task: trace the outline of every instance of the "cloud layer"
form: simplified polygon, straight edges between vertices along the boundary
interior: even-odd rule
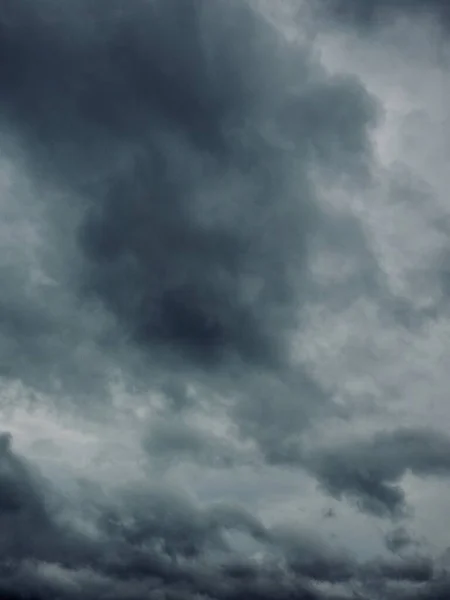
[[[401,15],[412,28],[430,13],[446,27],[448,12],[445,3],[319,2],[296,24],[296,2],[272,6],[248,0],[81,0],[59,3],[49,0],[10,1],[0,7],[0,358],[2,428],[8,432],[0,436],[0,596],[19,599],[262,599],[440,598],[448,591],[446,541],[432,523],[423,537],[415,534],[416,508],[440,505],[436,486],[442,486],[442,503],[448,498],[450,440],[442,428],[446,413],[446,292],[444,257],[448,256],[444,166],[418,153],[402,133],[413,118],[422,140],[437,148],[442,132],[427,136],[413,115],[448,114],[437,98],[448,68],[424,50],[415,63],[400,30],[386,28],[385,16]],[[411,75],[432,65],[439,82],[413,88]],[[440,417],[426,408],[431,392],[430,378],[441,392],[435,403]],[[389,79],[391,56],[398,64],[396,95]]]
[[[77,501],[70,505],[32,467],[13,452],[10,439],[3,435],[0,461],[1,487],[2,555],[9,557],[2,567],[0,588],[4,597],[31,598],[133,598],[156,597],[191,598],[200,594],[206,598],[286,598],[290,597],[315,598],[329,597],[316,589],[319,584],[352,584],[387,589],[392,581],[407,585],[431,581],[434,568],[426,558],[414,558],[396,563],[377,561],[360,564],[350,556],[335,553],[313,538],[291,528],[267,528],[259,520],[240,508],[220,504],[204,509],[197,507],[187,498],[163,487],[122,490],[112,499],[93,486],[80,486]],[[247,536],[259,553],[253,560],[245,557],[233,543],[232,533]]]

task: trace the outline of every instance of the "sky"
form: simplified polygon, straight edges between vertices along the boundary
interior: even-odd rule
[[[450,536],[447,525],[450,502],[450,370],[450,204],[448,200],[450,144],[450,5],[444,0],[4,0],[0,5],[0,598],[10,600],[439,600],[450,597]]]

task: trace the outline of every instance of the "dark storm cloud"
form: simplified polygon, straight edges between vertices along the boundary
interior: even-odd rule
[[[1,566],[2,570],[7,567],[8,563],[37,557],[47,543],[51,545],[56,533],[49,510],[53,499],[50,494],[46,496],[42,491],[47,489],[45,480],[30,465],[15,454],[11,448],[11,437],[7,434],[0,434],[0,546]]]
[[[35,254],[41,272],[20,251],[28,239],[17,235],[1,256],[0,342],[2,374],[40,389],[51,384],[61,397],[86,390],[93,405],[99,388],[111,382],[115,369],[123,369],[136,384],[149,382],[168,397],[164,426],[149,431],[144,445],[151,456],[169,457],[182,453],[203,464],[227,466],[236,458],[216,437],[168,418],[171,412],[189,410],[196,401],[184,391],[188,382],[200,382],[219,394],[225,389],[236,399],[228,413],[240,435],[255,442],[268,463],[302,463],[297,437],[325,407],[325,395],[302,369],[292,369],[288,359],[290,335],[294,334],[302,301],[310,297],[309,243],[334,220],[318,210],[316,180],[323,175],[328,183],[349,175],[358,185],[369,180],[371,165],[370,129],[376,122],[377,104],[356,79],[327,73],[318,63],[312,48],[291,46],[251,6],[239,0],[81,0],[73,3],[44,0],[5,1],[0,6],[0,129],[6,140],[4,152],[18,169],[14,182],[27,177],[32,188],[30,200],[17,186],[11,228],[23,222],[36,229],[40,244]],[[4,597],[141,599],[146,598],[237,600],[327,597],[313,588],[316,582],[341,585],[361,576],[361,567],[349,558],[338,558],[317,543],[264,527],[256,518],[234,507],[201,508],[167,490],[129,489],[110,495],[93,486],[81,486],[76,499],[48,483],[4,442],[0,451],[0,590]],[[360,464],[349,449],[348,456],[323,457],[313,466],[321,481],[335,493],[362,493],[351,466]],[[269,558],[245,560],[228,537],[237,531],[262,548]],[[379,488],[405,471],[400,465],[393,476],[385,465]],[[335,468],[349,471],[342,485],[335,477]],[[375,487],[375,498],[382,506],[385,497]]]
[[[258,519],[236,506],[217,505],[201,508],[184,496],[166,488],[122,489],[112,497],[93,486],[80,486],[78,496],[61,495],[28,463],[15,454],[7,438],[2,435],[0,457],[1,521],[0,546],[2,559],[0,566],[0,589],[2,597],[60,599],[99,598],[140,600],[149,596],[189,600],[200,597],[218,600],[308,598],[320,600],[332,597],[316,588],[318,582],[349,587],[341,598],[351,598],[354,584],[364,591],[383,586],[388,598],[402,597],[390,592],[390,584],[414,585],[433,580],[433,569],[427,558],[396,562],[376,561],[360,564],[342,552],[333,551],[315,538],[291,527],[266,528]],[[264,558],[246,558],[232,540],[233,531],[246,536],[264,553]]]
[[[84,2],[71,4],[5,2],[0,16],[2,65],[1,84],[1,115],[7,129],[18,133],[31,177],[60,187],[65,195],[45,208],[55,233],[49,251],[61,258],[54,295],[66,306],[68,293],[101,305],[116,319],[125,338],[161,359],[165,354],[208,368],[231,358],[274,367],[285,361],[285,343],[296,324],[298,303],[307,290],[307,245],[316,228],[318,215],[310,172],[366,174],[371,157],[367,128],[375,123],[375,103],[355,79],[327,75],[306,48],[291,48],[246,2],[155,1]],[[68,356],[71,334],[77,346],[90,332],[78,327],[79,303],[58,311],[62,322],[28,304],[11,320],[13,298],[2,309],[3,321],[9,323],[6,337],[27,349],[42,343],[44,351],[32,355],[51,362],[52,349],[63,351],[52,328],[66,331]],[[96,331],[91,346],[106,349],[112,340]],[[20,336],[14,323],[20,321]]]
[[[284,598],[292,588],[307,595],[310,584],[300,575],[286,576],[276,562],[262,566],[255,562],[246,560],[230,547],[224,533],[238,530],[275,550],[275,537],[256,519],[241,509],[219,505],[205,509],[196,508],[187,498],[164,489],[123,490],[112,502],[91,486],[81,492],[76,505],[61,497],[50,503],[47,499],[56,495],[49,484],[11,450],[3,436],[0,460],[2,529],[0,539],[3,560],[0,572],[0,588],[4,594],[32,595],[44,598],[144,598],[150,593],[191,599],[202,593],[207,598],[238,598],[247,592],[247,597],[270,597],[262,589],[267,588],[277,598]],[[79,517],[90,524],[89,533],[78,528]]]
[[[405,15],[410,16],[417,16],[432,17],[445,28],[450,27],[450,4],[445,0],[315,0],[315,6],[332,16],[339,22],[349,24],[365,30],[371,29],[375,26],[389,23],[392,17]]]
[[[284,337],[295,322],[296,301],[314,209],[312,192],[305,169],[308,149],[325,154],[324,160],[335,162],[327,147],[329,136],[347,136],[339,156],[361,152],[363,140],[357,134],[354,147],[343,118],[328,118],[328,103],[355,102],[359,110],[357,131],[366,120],[371,108],[361,105],[361,91],[349,81],[327,81],[312,70],[307,56],[297,56],[294,64],[283,65],[280,77],[273,75],[272,89],[267,91],[267,72],[273,73],[273,59],[280,51],[264,25],[238,10],[233,35],[233,51],[220,47],[200,48],[197,29],[202,26],[200,10],[187,2],[182,43],[178,20],[162,14],[164,39],[134,49],[131,42],[121,41],[127,51],[123,59],[135,86],[141,87],[136,62],[136,53],[150,82],[139,93],[138,111],[144,116],[150,108],[154,116],[131,167],[114,179],[112,187],[88,217],[82,230],[83,248],[91,261],[86,286],[101,297],[142,347],[158,345],[204,365],[216,364],[231,354],[247,361],[272,365],[282,359]],[[299,80],[312,77],[316,80],[307,90],[280,92],[291,69],[298,69]],[[252,40],[259,38],[256,54]]]
[[[429,476],[450,476],[450,438],[445,434],[429,429],[404,429],[378,433],[369,440],[350,442],[319,453],[312,459],[310,466],[325,489],[335,497],[346,496],[354,500],[361,510],[380,516],[401,516],[407,512],[407,504],[405,494],[400,485],[401,478],[408,472],[420,477]]]

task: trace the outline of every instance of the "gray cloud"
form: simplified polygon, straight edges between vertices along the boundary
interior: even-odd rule
[[[380,24],[387,24],[392,17],[405,15],[412,16],[432,17],[446,29],[450,24],[450,9],[447,0],[366,0],[362,2],[355,0],[317,0],[316,6],[325,11],[340,22],[352,25],[367,31]]]
[[[185,460],[192,461],[197,464],[219,468],[224,467],[230,467],[242,460],[238,451],[230,447],[226,440],[194,426],[189,425],[181,419],[173,415],[168,419],[160,419],[153,421],[145,435],[143,442],[144,447],[151,457],[156,458],[169,465],[174,462]]]
[[[309,46],[291,45],[246,2],[145,1],[104,3],[86,1],[68,7],[42,2],[8,6],[2,17],[1,53],[10,57],[1,77],[1,116],[32,187],[31,198],[20,198],[14,222],[38,223],[40,245],[35,256],[42,274],[36,281],[30,261],[10,253],[4,274],[8,292],[1,305],[2,362],[5,376],[57,394],[59,398],[75,396],[77,405],[93,412],[99,398],[108,398],[108,388],[118,371],[130,386],[166,390],[170,380],[206,382],[212,393],[223,392],[234,399],[229,413],[243,436],[256,441],[269,462],[280,462],[313,417],[321,413],[330,399],[302,368],[290,366],[289,343],[300,322],[300,307],[315,294],[308,263],[311,245],[319,237],[326,243],[335,218],[320,211],[315,179],[320,172],[330,181],[351,175],[357,186],[370,180],[372,158],[370,132],[377,120],[379,106],[356,78],[326,73]],[[340,230],[354,232],[356,224],[339,222]]]
[[[415,540],[411,536],[407,529],[403,526],[395,528],[391,531],[386,534],[385,539],[386,546],[391,552],[396,553],[415,545]]]
[[[99,595],[113,599],[141,599],[149,595],[187,599],[199,597],[236,600],[240,598],[277,598],[300,597],[320,600],[331,597],[318,591],[317,582],[348,586],[348,591],[341,598],[350,598],[355,583],[367,592],[378,586],[388,586],[390,581],[409,585],[433,580],[432,565],[427,559],[397,562],[375,561],[360,564],[350,556],[332,551],[314,536],[288,527],[267,528],[255,517],[238,507],[219,505],[200,508],[182,494],[164,487],[122,488],[112,497],[93,486],[80,486],[77,498],[63,497],[28,463],[16,455],[3,436],[0,464],[2,534],[0,540],[2,555],[8,557],[0,569],[0,589],[4,597],[31,598],[95,598]],[[229,537],[234,531],[249,537],[264,554],[264,558],[246,558]],[[14,502],[4,500],[14,496]]]
[[[311,461],[311,467],[326,490],[333,495],[338,497],[345,495],[356,501],[360,509],[379,516],[399,516],[405,513],[407,509],[405,494],[400,485],[400,480],[408,471],[418,476],[450,476],[450,438],[444,434],[430,429],[410,429],[404,428],[389,432],[380,432],[368,440],[349,442],[317,454]]]
[[[80,3],[75,7],[58,7],[42,2],[17,8],[11,4],[2,19],[2,54],[9,56],[7,68],[2,72],[2,119],[21,136],[31,172],[70,191],[69,206],[46,208],[57,234],[52,240],[64,261],[55,277],[64,290],[52,290],[52,295],[69,292],[104,307],[118,322],[122,335],[155,358],[165,355],[205,367],[216,366],[231,358],[271,366],[284,362],[285,342],[295,323],[304,277],[308,240],[316,229],[317,217],[314,188],[308,172],[311,168],[362,173],[370,160],[367,127],[374,123],[374,102],[355,79],[327,75],[306,49],[290,50],[269,25],[243,2],[220,3],[172,2],[135,2],[131,4]],[[69,305],[61,323],[44,310],[15,304],[22,331],[12,330],[11,301],[2,309],[10,327],[6,338],[31,348],[38,335],[45,347],[38,357],[52,361],[49,347],[67,320],[79,318],[80,304]],[[72,335],[84,338],[90,333],[72,324]],[[97,330],[93,346],[107,343]],[[231,28],[234,45],[227,43]]]
[[[320,214],[313,174],[323,171],[329,179],[347,172],[362,181],[369,177],[371,154],[369,131],[376,121],[377,104],[356,79],[327,74],[308,47],[291,46],[246,2],[84,0],[66,5],[43,1],[3,4],[0,13],[0,54],[9,58],[0,66],[0,117],[4,162],[12,165],[12,189],[0,205],[16,235],[6,239],[1,265],[4,290],[0,304],[1,375],[37,390],[55,392],[60,411],[66,408],[65,398],[85,415],[99,405],[98,418],[109,417],[98,398],[106,399],[117,370],[135,387],[161,391],[166,402],[166,426],[150,430],[144,444],[149,455],[163,457],[185,455],[202,464],[228,466],[235,456],[214,437],[170,419],[170,413],[193,409],[183,390],[190,381],[203,382],[212,393],[234,392],[229,414],[242,435],[255,440],[268,459],[282,452],[282,429],[288,421],[292,437],[301,432],[324,401],[324,395],[307,374],[289,364],[289,338],[296,329],[301,302],[307,295],[309,244],[326,216]],[[108,501],[94,485],[80,490],[77,501],[70,502],[59,489],[38,481],[8,448],[1,461],[10,474],[2,483],[2,504],[14,513],[3,533],[2,593],[65,598],[141,598],[149,593],[174,598],[287,598],[294,592],[315,599],[311,577],[326,576],[326,559],[302,568],[301,561],[287,575],[274,557],[267,563],[247,562],[230,548],[223,531],[236,529],[272,550],[276,545],[260,523],[234,509],[202,511],[170,494],[129,489]],[[23,232],[37,239],[29,252],[24,252]],[[254,417],[259,397],[271,414]],[[27,177],[28,190],[19,183]],[[79,523],[90,523],[88,533]]]
[[[245,0],[81,0],[75,3],[6,0],[0,10],[0,101],[0,217],[5,226],[0,232],[0,372],[5,381],[20,381],[32,392],[51,391],[61,412],[74,407],[86,416],[105,419],[115,415],[103,410],[117,375],[135,390],[158,391],[163,403],[162,418],[153,421],[142,442],[149,458],[171,462],[186,458],[203,466],[225,468],[243,459],[224,438],[187,422],[186,414],[199,408],[200,400],[187,389],[193,383],[201,388],[201,402],[212,407],[218,394],[236,436],[255,445],[255,454],[271,465],[306,467],[332,495],[354,497],[364,510],[389,517],[403,512],[406,498],[398,482],[407,469],[419,475],[448,473],[448,439],[425,432],[396,432],[307,457],[301,451],[301,437],[313,419],[339,412],[328,394],[306,369],[292,364],[290,341],[301,322],[303,304],[328,300],[328,287],[313,281],[309,258],[318,244],[350,257],[358,246],[358,269],[341,283],[332,302],[342,307],[363,289],[378,294],[382,286],[375,259],[357,222],[322,210],[318,180],[341,186],[348,178],[359,192],[372,180],[371,133],[380,112],[376,101],[356,78],[326,72],[310,45],[291,44]],[[91,483],[73,482],[75,493],[47,480],[11,449],[7,436],[0,439],[0,557],[0,596],[14,598],[144,598],[239,600],[340,597],[317,586],[343,586],[342,598],[353,597],[353,584],[369,599],[374,589],[383,588],[386,597],[398,597],[390,583],[415,586],[434,579],[430,562],[362,564],[291,528],[270,528],[238,506],[200,506],[154,482],[120,486],[112,494]],[[240,552],[241,535],[256,553]]]

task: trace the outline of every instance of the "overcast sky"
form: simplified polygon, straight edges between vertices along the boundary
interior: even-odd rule
[[[450,4],[444,0],[3,0],[0,4],[0,597],[6,600],[441,600],[450,597],[450,402],[450,237],[450,102]]]

